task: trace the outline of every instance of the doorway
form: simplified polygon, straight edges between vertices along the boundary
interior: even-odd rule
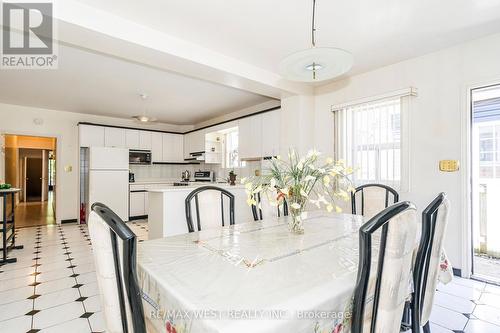
[[[56,186],[55,169],[57,138],[14,135],[6,134],[5,139],[5,181],[14,187],[22,189],[15,198],[16,227],[24,227],[55,224],[56,220],[55,212],[56,202],[55,190]]]
[[[471,89],[472,126],[471,135],[471,166],[472,188],[472,239],[473,251],[472,276],[475,278],[500,284],[500,155],[500,84]]]

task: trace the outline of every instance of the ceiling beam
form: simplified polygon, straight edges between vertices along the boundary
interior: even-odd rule
[[[57,39],[63,44],[84,49],[159,69],[235,88],[270,97],[279,99],[292,95],[313,95],[313,87],[283,79],[280,75],[230,57],[187,41],[183,40],[112,14],[81,3],[73,0],[56,0],[54,15],[56,19]]]

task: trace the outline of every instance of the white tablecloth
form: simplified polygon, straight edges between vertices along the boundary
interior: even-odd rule
[[[314,212],[305,222],[305,234],[296,236],[288,231],[285,218],[267,221],[247,223],[140,243],[138,257],[138,272],[139,284],[143,292],[146,316],[150,324],[159,332],[191,333],[298,332],[340,332],[341,325],[348,326],[349,319],[341,317],[348,312],[356,278],[358,258],[358,230],[363,221],[360,216]],[[373,257],[377,257],[375,250]]]

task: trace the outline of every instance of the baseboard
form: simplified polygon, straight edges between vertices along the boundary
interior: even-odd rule
[[[78,221],[78,219],[64,219],[66,220],[61,220],[61,224],[73,223],[77,223]]]
[[[461,269],[455,268],[453,268],[453,275],[456,276],[460,277],[462,276]]]
[[[129,221],[139,220],[143,219],[147,219],[148,217],[148,215],[142,215],[140,216],[133,216],[129,217]]]

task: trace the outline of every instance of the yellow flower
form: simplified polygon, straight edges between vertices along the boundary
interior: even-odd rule
[[[326,174],[323,178],[323,182],[325,186],[328,186],[330,182],[330,177],[327,175]]]
[[[337,213],[341,213],[342,211],[341,207],[337,206],[336,205],[335,209]]]
[[[329,204],[326,208],[328,212],[332,212],[334,208],[333,205]]]
[[[326,158],[326,162],[327,164],[331,164],[335,161],[330,157],[327,157],[329,158]]]
[[[257,202],[251,197],[247,199],[247,203],[249,206],[256,205]]]
[[[252,183],[246,183],[245,186],[246,190],[250,191],[252,188]]]

